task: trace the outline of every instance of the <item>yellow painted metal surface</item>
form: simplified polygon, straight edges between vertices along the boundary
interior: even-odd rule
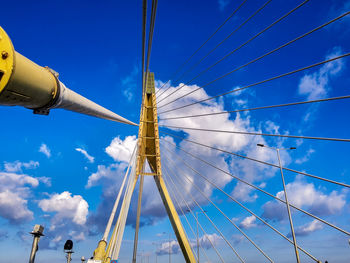
[[[187,237],[173,203],[169,194],[162,176],[160,151],[159,144],[159,137],[157,113],[154,80],[154,73],[148,73],[146,89],[146,93],[144,96],[143,106],[141,112],[139,131],[139,138],[138,143],[139,149],[137,166],[136,170],[138,175],[144,173],[142,169],[144,161],[147,160],[151,169],[154,174],[153,176],[163,202],[167,212],[176,236],[181,249],[186,261],[192,263],[196,262]]]
[[[14,64],[14,49],[11,41],[9,37],[3,29],[4,28],[0,27],[0,93],[1,93],[3,89],[4,89],[10,78],[13,70]]]
[[[0,84],[0,105],[18,105],[33,109],[40,108],[47,105],[53,101],[57,94],[59,86],[58,81],[53,72],[49,69],[38,65],[15,51],[10,39],[4,30],[0,26],[0,70],[3,74]]]
[[[100,242],[99,240],[98,246],[95,250],[93,254],[95,260],[101,260],[101,261],[105,259],[106,255],[106,248],[107,244],[106,241],[102,240]]]

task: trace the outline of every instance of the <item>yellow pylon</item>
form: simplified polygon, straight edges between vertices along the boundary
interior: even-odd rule
[[[141,111],[138,139],[138,151],[136,171],[137,175],[146,175],[153,176],[162,200],[167,212],[179,244],[186,261],[192,263],[196,262],[191,247],[173,203],[171,199],[162,176],[160,151],[159,142],[159,137],[157,113],[154,78],[154,74],[149,72],[147,78],[146,88],[144,96],[143,107]],[[146,159],[153,173],[144,173],[143,166]]]

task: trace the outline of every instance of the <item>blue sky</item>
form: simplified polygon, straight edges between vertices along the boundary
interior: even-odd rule
[[[25,108],[1,106],[0,111],[1,120],[0,181],[0,240],[1,262],[16,262],[28,259],[31,243],[30,231],[36,223],[45,225],[45,236],[40,242],[37,262],[63,262],[63,242],[70,237],[75,243],[73,262],[78,262],[81,256],[90,257],[102,234],[111,206],[120,186],[131,150],[136,140],[137,128],[61,110],[52,110],[49,116],[37,116]],[[48,66],[60,73],[60,80],[69,88],[134,122],[138,122],[141,102],[141,27],[142,1],[6,1],[1,8],[0,24],[10,36],[17,51],[42,66]],[[159,88],[174,72],[215,30],[242,1],[229,0],[207,1],[159,1],[150,65]],[[233,114],[160,122],[165,125],[326,137],[349,138],[349,104],[347,100]],[[168,130],[161,130],[232,152],[236,152],[272,163],[278,162],[273,151],[257,148],[255,143],[265,143],[272,146],[285,147],[296,146],[297,150],[282,153],[282,161],[287,167],[350,184],[348,143],[310,140],[282,139],[256,136],[206,133],[186,130]],[[254,107],[345,95],[350,93],[349,59],[340,60],[204,103],[162,115],[177,116]],[[349,17],[345,17],[273,54],[168,106],[168,110],[183,105],[297,69],[350,51]],[[184,178],[188,175],[238,225],[277,262],[295,262],[292,246],[241,209],[220,192],[213,189],[174,157],[172,163],[163,158],[163,169],[170,172],[173,166],[187,186],[186,198],[195,212],[199,211],[190,199],[192,194],[248,263],[264,259],[215,208],[211,205]],[[311,0],[301,8],[206,73],[187,85],[176,95],[169,97],[168,101],[193,90],[349,10],[350,2],[346,0],[319,1]],[[294,204],[348,231],[350,221],[349,193],[347,189],[317,180],[286,172],[287,189]],[[165,142],[162,147],[162,156],[167,157],[169,147],[188,163],[276,227],[285,235],[289,235],[289,227],[284,208],[270,198],[237,182],[227,175],[206,166]],[[166,240],[175,238],[158,194],[151,178],[146,178],[139,249],[140,257],[154,261],[157,250],[159,263],[168,261]],[[298,212],[292,212],[299,244],[320,260],[332,262],[347,262],[349,257],[349,237]],[[166,136],[168,140],[231,173],[281,198],[282,188],[278,170],[226,155]],[[243,43],[303,1],[274,0],[191,72],[176,81],[180,74],[172,80],[169,93],[188,81],[229,52]],[[189,68],[267,1],[259,0],[248,0],[232,19],[200,50],[187,66]],[[132,254],[133,225],[135,221],[136,199],[133,198],[120,258],[121,263],[130,261]],[[200,221],[227,262],[232,262],[233,253],[204,216],[200,214]],[[200,231],[202,245],[212,262],[221,262]],[[183,257],[173,241],[173,262],[183,262]],[[192,243],[196,240],[182,216],[182,221]],[[188,215],[189,220],[194,227],[196,222]],[[172,182],[166,179],[170,188]],[[303,255],[303,261],[309,260]]]

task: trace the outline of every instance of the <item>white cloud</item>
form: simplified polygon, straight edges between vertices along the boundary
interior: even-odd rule
[[[24,199],[17,193],[9,192],[11,191],[7,190],[3,192],[0,192],[0,216],[8,220],[13,223],[18,223],[26,221],[29,221],[33,219],[33,212],[28,209],[27,205],[28,201]]]
[[[184,127],[203,128],[247,132],[262,132],[262,129],[273,132],[278,132],[279,127],[271,121],[258,124],[259,128],[255,128],[250,119],[249,114],[222,115],[218,115],[195,118],[189,118],[170,120],[162,120],[162,119],[179,116],[187,116],[190,111],[192,115],[224,111],[224,104],[222,100],[217,101],[211,100],[193,106],[162,114],[160,114],[160,125]],[[250,157],[269,162],[276,162],[276,153],[270,150],[261,149],[256,146],[257,143],[266,143],[264,139],[260,136],[254,136],[239,134],[207,132],[183,129],[177,129],[173,128],[174,131],[181,131],[185,133],[187,138],[191,140],[204,143],[210,146],[226,150],[232,152],[241,152]],[[230,171],[241,178],[250,182],[259,182],[275,174],[276,169],[262,165],[254,163],[250,161],[222,154],[214,150],[197,146],[183,140],[179,145],[194,154],[215,164],[226,171]],[[187,94],[194,90],[196,91],[175,102],[170,104],[172,108],[176,108],[201,100],[209,98],[208,94],[202,89],[195,85],[188,86],[184,85],[176,94],[165,99],[159,105],[163,105],[173,100],[177,97]],[[252,188],[237,182],[232,193],[234,197],[243,201],[251,202],[258,198],[256,194],[252,193]],[[213,179],[221,188],[231,181],[230,177],[217,171],[209,172],[202,168],[204,164],[200,163],[194,167],[211,179]],[[282,159],[284,164],[291,162],[288,153],[283,153]],[[179,87],[171,87],[168,92],[170,94],[184,84],[179,84]],[[158,109],[160,113],[167,110],[168,106]],[[276,140],[279,146],[284,140]],[[181,156],[181,151],[175,152]],[[209,190],[206,194],[212,194]]]
[[[46,238],[41,241],[41,248],[55,249],[64,245],[61,242],[67,239],[72,239],[79,242],[85,239],[91,229],[87,225],[87,220],[89,212],[88,210],[89,206],[82,196],[78,195],[73,195],[67,191],[50,195],[47,199],[43,199],[39,201],[38,205],[44,212],[48,212],[44,217],[50,219],[50,224],[45,231]]]
[[[120,178],[124,175],[124,170],[127,166],[125,162],[120,164],[112,164],[108,166],[102,165],[98,165],[97,170],[96,172],[91,174],[88,179],[88,181],[86,185],[86,188],[90,188],[97,185],[97,184],[101,183],[102,180],[107,180],[108,182],[106,185],[107,187],[110,186],[110,181],[114,181]]]
[[[69,235],[72,236],[75,241],[81,241],[85,240],[86,236],[85,238],[85,233],[83,232],[81,232],[73,230],[74,231],[70,231]]]
[[[88,203],[84,200],[82,196],[78,195],[72,196],[71,192],[65,191],[60,194],[55,194],[51,195],[49,199],[44,199],[39,202],[39,207],[45,212],[55,212],[51,224],[51,229],[55,229],[55,227],[63,222],[63,220],[67,219],[72,222],[79,225],[85,225],[88,213],[88,207],[89,207]]]
[[[316,151],[313,149],[309,149],[306,153],[302,158],[299,158],[295,160],[295,163],[300,164],[307,162],[310,159],[311,155]]]
[[[47,145],[43,143],[42,143],[39,149],[39,152],[43,153],[45,155],[49,158],[51,157],[51,151]]]
[[[342,210],[346,203],[345,198],[345,194],[334,191],[330,192],[328,195],[319,190],[316,189],[313,183],[305,183],[300,180],[296,179],[297,180],[286,185],[286,189],[288,194],[288,198],[290,203],[300,208],[307,208],[306,210],[318,216],[323,215],[329,215],[338,213]],[[287,217],[286,206],[282,203],[276,200],[267,202],[263,207],[263,216],[269,219],[282,220]],[[275,195],[279,198],[284,200],[284,192],[280,191]]]
[[[297,228],[295,231],[295,235],[300,236],[305,236],[310,234],[314,232],[323,228],[323,224],[319,221],[315,219],[316,220],[311,221],[311,222],[306,224],[302,226]],[[288,236],[291,236],[290,232]]]
[[[214,233],[215,234],[206,234],[199,238],[199,243],[202,248],[209,249],[212,247],[211,243],[215,246],[217,246],[222,239],[223,241],[222,237],[221,237]]]
[[[49,187],[51,187],[52,183],[51,185],[51,179],[52,178],[43,176],[41,177],[37,177],[38,180],[44,184]]]
[[[94,160],[95,158],[87,153],[87,151],[81,148],[75,148],[75,150],[83,154],[90,163],[94,163]]]
[[[16,190],[16,188],[21,187],[25,185],[29,185],[32,187],[36,187],[39,185],[39,181],[35,178],[27,175],[21,174],[12,173],[4,172],[0,172],[0,191],[3,190]]]
[[[157,248],[156,254],[159,255],[164,255],[169,254],[169,250],[171,254],[177,254],[179,252],[180,248],[178,242],[174,240],[169,241],[171,242],[166,242],[162,243],[158,249]]]
[[[335,76],[340,73],[340,72],[344,66],[343,60],[339,59],[334,61],[333,61],[323,65],[318,71],[312,74],[307,74],[302,77],[299,84],[298,91],[300,95],[306,96],[308,100],[312,100],[324,98],[328,95],[330,88],[328,84],[331,77]],[[338,56],[342,53],[340,48],[336,46],[330,54],[325,57],[328,59]]]
[[[39,180],[33,177],[27,175],[5,172],[0,172],[0,216],[6,219],[10,222],[14,224],[25,222],[33,219],[33,212],[28,209],[28,203],[27,199],[31,194],[31,190],[39,185]]]
[[[26,162],[22,162],[18,161],[12,162],[4,162],[4,167],[6,172],[22,172],[22,168],[29,169],[34,169],[38,167],[39,167],[39,162],[30,160],[32,161]]]
[[[119,136],[115,138],[114,138],[109,146],[105,149],[106,153],[110,156],[116,161],[125,162],[129,162],[130,158],[135,146],[137,141],[136,136],[128,136],[123,140],[121,140]]]
[[[240,227],[245,228],[243,229],[247,229],[252,228],[257,226],[256,221],[256,217],[253,215],[247,217],[240,223]]]

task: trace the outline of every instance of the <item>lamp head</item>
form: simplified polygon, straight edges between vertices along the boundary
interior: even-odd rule
[[[67,240],[64,246],[64,250],[72,250],[73,246],[73,241],[71,240]]]

